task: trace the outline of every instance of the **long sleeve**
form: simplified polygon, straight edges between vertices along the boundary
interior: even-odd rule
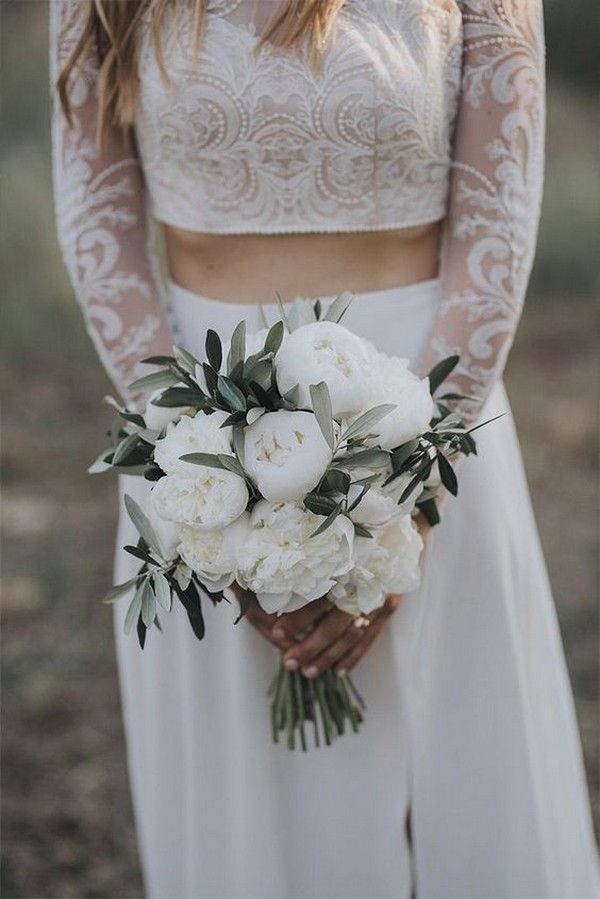
[[[475,398],[462,403],[459,410],[469,424],[477,419],[492,387],[501,376],[521,312],[535,250],[542,192],[545,119],[544,48],[541,0],[461,0],[464,40],[461,98],[454,139],[453,161],[448,210],[442,238],[440,265],[442,299],[423,362],[424,372],[445,356],[457,353],[461,360],[444,388]]]
[[[84,314],[87,328],[105,368],[124,400],[132,402],[127,385],[141,373],[140,360],[149,355],[171,350],[172,342],[161,296],[162,290],[151,245],[151,232],[146,208],[144,184],[137,154],[133,146],[127,147],[118,128],[110,128],[100,153],[96,145],[97,87],[97,64],[91,53],[80,61],[71,83],[72,124],[68,123],[59,103],[56,87],[57,75],[80,35],[87,4],[72,0],[54,0],[50,5],[50,61],[52,85],[52,119],[53,175],[58,238],[73,287]]]

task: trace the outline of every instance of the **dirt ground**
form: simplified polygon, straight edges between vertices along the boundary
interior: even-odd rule
[[[106,389],[89,351],[85,362],[50,379],[25,361],[16,375],[20,390],[6,391],[4,437],[5,472],[4,516],[3,741],[3,897],[114,898],[142,896],[128,791],[109,609],[97,601],[109,583],[114,522],[114,483],[109,479],[87,477],[85,467],[102,442],[96,398]],[[591,302],[530,303],[511,359],[507,379],[523,443],[527,469],[557,602],[581,727],[591,792],[597,809],[600,788],[597,763],[600,740],[597,699],[596,512],[595,344],[596,318]],[[65,312],[65,328],[73,314]]]

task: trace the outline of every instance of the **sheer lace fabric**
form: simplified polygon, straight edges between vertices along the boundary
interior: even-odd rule
[[[165,19],[162,46],[170,83],[161,77],[146,20],[138,50],[141,90],[136,121],[137,154],[123,151],[118,134],[110,135],[102,155],[95,150],[95,63],[88,58],[73,85],[74,125],[70,130],[56,106],[54,120],[55,185],[59,235],[74,287],[105,365],[123,394],[140,358],[169,341],[146,223],[146,185],[153,216],[181,227],[217,233],[246,232],[374,230],[445,219],[440,266],[443,299],[423,363],[424,369],[451,351],[462,356],[452,388],[473,397],[462,409],[467,420],[475,420],[494,381],[500,376],[520,313],[534,251],[542,187],[544,106],[542,0],[347,0],[319,70],[312,69],[305,56],[267,45],[255,54],[257,38],[279,6],[279,0],[210,0],[200,58],[194,59],[190,16],[184,3]],[[54,73],[71,46],[80,23],[67,24],[77,0],[52,3]]]
[[[445,215],[452,124],[455,116],[460,74],[460,14],[455,5],[426,0],[347,0],[338,17],[334,36],[318,70],[309,63],[307,46],[298,54],[267,43],[256,53],[257,40],[280,2],[242,0],[210,4],[200,58],[195,55],[192,18],[175,5],[163,24],[162,49],[169,82],[162,77],[152,46],[150,15],[139,48],[141,92],[135,127],[155,217],[188,230],[222,233],[367,230],[402,227],[440,220]]]
[[[135,377],[150,370],[139,362],[149,355],[170,350],[172,342],[162,300],[163,290],[158,276],[147,212],[145,187],[138,157],[133,146],[125,147],[118,129],[110,129],[100,153],[96,145],[96,94],[97,66],[94,58],[86,58],[72,81],[72,128],[65,120],[54,89],[58,73],[80,34],[86,6],[74,0],[54,0],[50,5],[50,53],[53,111],[52,133],[54,190],[58,237],[72,284],[85,316],[86,326],[106,370],[123,399],[131,404],[135,401],[127,387]]]
[[[501,376],[520,316],[534,255],[542,195],[545,119],[544,48],[541,0],[466,0],[461,5],[463,17],[463,68],[460,110],[455,134],[453,167],[440,263],[442,302],[430,339],[423,370],[451,353],[459,353],[460,362],[447,389],[474,397],[461,405],[465,420],[474,422],[495,381]]]

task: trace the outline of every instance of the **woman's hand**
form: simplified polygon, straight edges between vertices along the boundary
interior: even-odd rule
[[[355,667],[378,636],[401,601],[401,596],[390,594],[383,605],[368,616],[361,616],[357,619],[336,608],[331,609],[304,640],[286,650],[284,656],[285,667],[289,670],[299,669],[306,678],[314,678],[333,666],[338,675],[343,676]]]
[[[347,674],[354,668],[373,644],[400,603],[402,597],[395,594],[389,594],[383,606],[367,616],[362,616],[363,624],[366,617],[369,622],[368,626],[356,626],[357,622],[349,615],[329,604],[329,611],[317,622],[312,631],[299,643],[289,645],[284,651],[284,664],[288,670],[300,669],[303,675],[309,678],[315,677],[332,666],[338,675]],[[419,515],[415,519],[424,542],[432,528],[424,517]],[[277,627],[290,633],[287,629],[288,621],[291,616],[280,617]]]

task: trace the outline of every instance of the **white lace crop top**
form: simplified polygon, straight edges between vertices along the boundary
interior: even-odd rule
[[[255,52],[258,37],[285,0],[208,0],[201,50],[194,56],[190,5],[176,2],[163,21],[161,43],[168,83],[161,74],[152,43],[149,2],[137,49],[140,89],[135,120],[135,149],[125,149],[115,128],[99,153],[95,141],[97,63],[91,52],[71,82],[73,121],[69,126],[54,96],[53,129],[54,182],[59,237],[74,287],[105,365],[124,396],[141,358],[170,344],[147,222],[148,217],[188,230],[216,233],[262,233],[377,230],[444,220],[440,270],[443,298],[424,366],[454,351],[462,356],[452,388],[474,397],[461,411],[472,420],[503,367],[520,312],[534,252],[542,183],[544,104],[541,0],[345,0],[319,68],[312,67],[306,55],[268,44]],[[53,0],[51,7],[52,81],[79,36],[88,0]]]
[[[255,55],[260,26],[256,21],[256,3],[245,0],[213,0],[209,7],[200,65],[195,65],[191,17],[172,12],[164,27],[164,61],[172,84],[163,82],[153,51],[151,30],[148,26],[140,44],[140,97],[135,126],[152,212],[156,218],[182,228],[215,233],[329,231],[400,228],[444,218],[450,165],[450,141],[460,83],[461,15],[456,5],[430,0],[347,0],[339,15],[334,39],[318,71],[306,58],[267,44]]]

